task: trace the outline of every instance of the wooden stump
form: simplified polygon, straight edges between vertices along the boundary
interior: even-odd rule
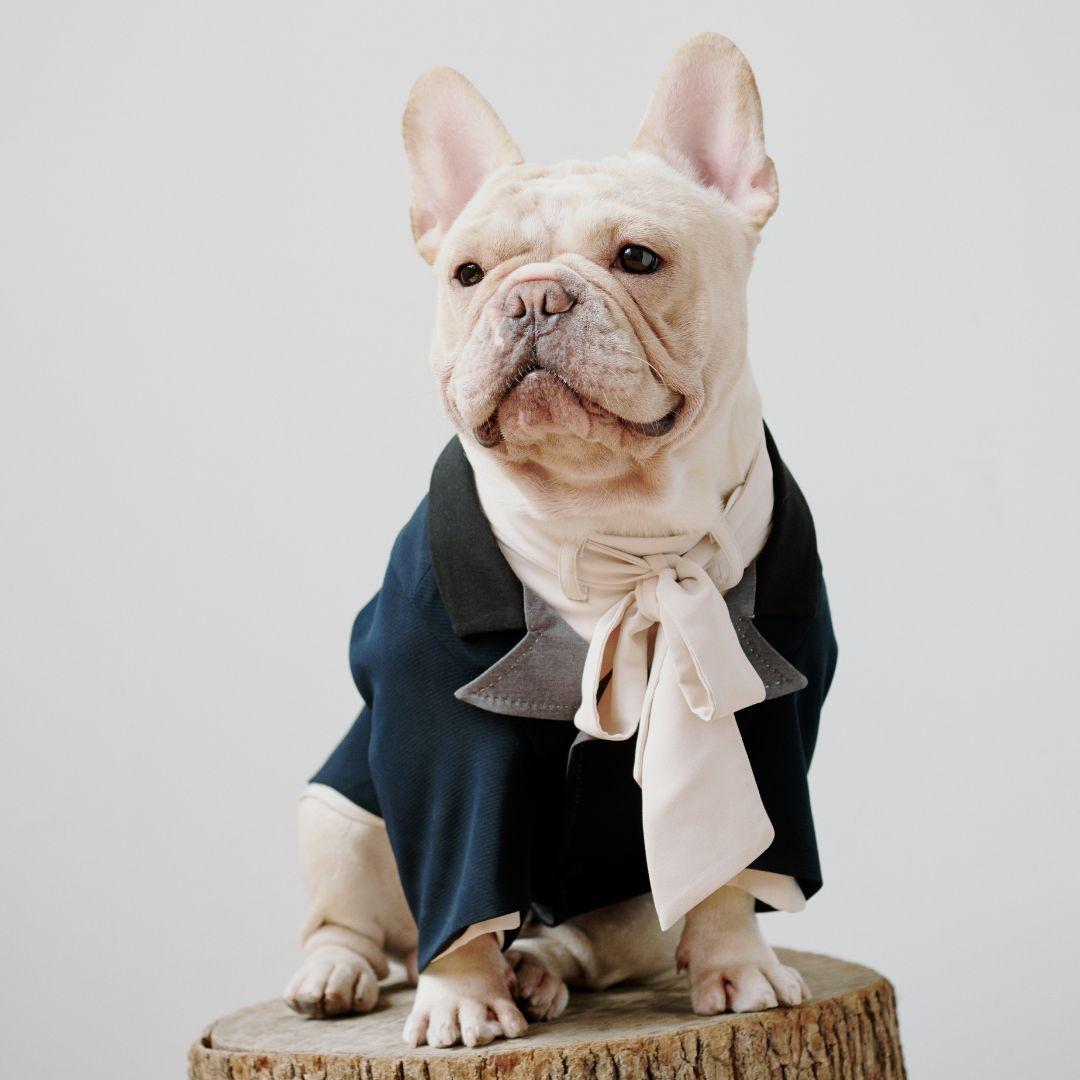
[[[819,955],[780,950],[783,960],[802,971],[814,996],[801,1007],[707,1018],[693,1015],[684,978],[658,988],[618,988],[603,992],[574,992],[567,1012],[557,1021],[532,1025],[526,1037],[475,1049],[410,1049],[401,1042],[401,1031],[412,1001],[411,987],[385,987],[378,1008],[367,1016],[322,1021],[299,1017],[279,1001],[248,1007],[214,1022],[189,1054],[191,1080],[536,1080],[690,1080],[694,1078],[753,1080],[768,1078],[828,1080],[901,1080],[905,1076],[892,985],[869,968]]]

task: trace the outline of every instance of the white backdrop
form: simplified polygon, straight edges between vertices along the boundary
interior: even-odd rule
[[[399,116],[412,79],[435,62],[460,66],[490,98],[529,158],[544,161],[618,153],[630,140],[662,64],[681,41],[703,28],[727,32],[749,55],[763,94],[768,145],[780,171],[781,210],[767,228],[752,288],[752,353],[771,425],[815,512],[842,655],[812,774],[826,886],[804,915],[768,917],[772,940],[871,963],[895,980],[913,1078],[1066,1076],[1076,984],[1077,514],[1077,7],[1066,3],[592,4],[128,3],[6,0],[0,10],[0,567],[2,926],[0,1005],[4,1067],[13,1076],[181,1076],[185,1048],[214,1015],[278,993],[295,962],[303,898],[294,856],[294,798],[358,707],[345,660],[351,618],[377,586],[392,539],[423,493],[432,461],[449,434],[425,366],[434,286],[410,244]]]

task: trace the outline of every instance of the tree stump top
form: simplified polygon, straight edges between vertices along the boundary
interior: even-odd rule
[[[901,1080],[904,1076],[893,989],[886,979],[867,967],[815,954],[779,950],[783,961],[800,969],[814,996],[801,1007],[704,1018],[692,1014],[685,978],[657,987],[619,987],[603,992],[573,992],[567,1012],[555,1022],[532,1024],[526,1037],[481,1048],[406,1048],[400,1037],[414,991],[406,985],[384,987],[378,1007],[369,1015],[329,1020],[301,1018],[278,1000],[242,1009],[211,1024],[189,1054],[190,1080],[493,1080],[549,1078],[624,1080],[690,1080],[697,1077],[749,1080],[768,1077],[861,1080]]]

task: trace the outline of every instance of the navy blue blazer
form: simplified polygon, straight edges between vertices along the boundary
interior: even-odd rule
[[[419,930],[419,968],[423,968],[470,925],[517,910],[524,921],[530,910],[551,926],[580,913],[650,891],[642,836],[640,791],[631,774],[635,742],[582,741],[570,720],[577,702],[545,702],[533,691],[489,699],[461,692],[499,662],[530,632],[523,589],[500,552],[480,506],[468,460],[455,438],[437,462],[428,494],[397,538],[381,590],[355,619],[349,652],[353,678],[365,704],[356,722],[314,778],[384,819],[407,900]],[[807,780],[822,705],[833,675],[837,654],[811,516],[806,501],[766,432],[774,476],[774,513],[770,538],[756,562],[748,625],[774,659],[767,670],[798,669],[775,695],[736,716],[775,839],[752,867],[794,876],[808,897],[822,886]],[[557,650],[538,662],[564,662]],[[529,673],[515,670],[519,689]]]

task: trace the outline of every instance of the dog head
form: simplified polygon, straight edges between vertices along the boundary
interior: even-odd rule
[[[412,91],[404,118],[404,137],[412,175],[412,224],[417,247],[434,268],[439,292],[431,358],[444,406],[471,456],[486,455],[516,482],[536,509],[555,516],[644,505],[662,495],[680,461],[721,432],[739,406],[761,413],[746,360],[746,286],[759,231],[777,207],[775,167],[765,152],[759,98],[750,67],[735,46],[717,34],[694,38],[677,53],[662,76],[627,157],[547,166],[526,165],[494,111],[462,75],[444,67],[424,74]]]

